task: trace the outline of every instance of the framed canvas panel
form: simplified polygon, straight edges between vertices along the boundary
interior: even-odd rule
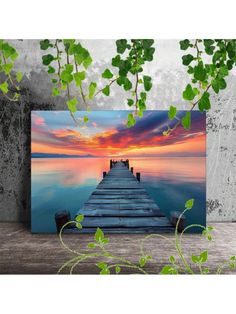
[[[142,118],[136,117],[136,123],[132,126],[127,126],[127,117],[130,111],[110,111],[76,112],[76,122],[72,119],[69,111],[32,111],[31,116],[31,212],[31,229],[33,233],[55,233],[67,220],[75,220],[76,215],[83,215],[82,229],[77,230],[75,226],[69,226],[68,232],[93,233],[98,226],[106,233],[150,233],[173,232],[179,218],[179,229],[194,223],[206,226],[206,120],[205,114],[198,111],[193,111],[191,119],[191,129],[186,131],[180,124],[176,126],[176,118],[170,122],[167,111],[145,111]],[[180,219],[181,214],[186,207],[186,200],[192,200],[191,210],[187,210]],[[177,119],[181,119],[185,115],[185,111],[178,111]],[[169,129],[174,128],[170,133],[166,135],[167,125]],[[199,232],[196,228],[192,232]]]

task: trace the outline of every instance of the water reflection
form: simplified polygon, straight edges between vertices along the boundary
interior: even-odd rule
[[[88,198],[98,183],[102,178],[102,171],[109,171],[109,159],[105,158],[41,158],[32,159],[32,232],[55,232],[54,217],[55,212],[60,209],[69,209],[73,216]],[[130,158],[130,165],[134,167],[134,172],[141,172],[141,177],[142,183],[161,209],[168,217],[171,210],[182,210],[184,202],[189,198],[194,197],[196,201],[194,208],[187,216],[187,223],[200,223],[205,224],[205,158],[199,157],[173,157],[169,158],[163,157],[161,158]]]

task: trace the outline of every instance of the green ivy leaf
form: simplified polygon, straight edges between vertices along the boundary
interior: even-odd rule
[[[205,267],[204,269],[203,267],[203,272],[204,274],[208,274],[210,272],[209,269],[210,268]]]
[[[143,47],[145,48],[149,48],[154,44],[154,40],[152,39],[143,39],[142,42]]]
[[[77,104],[78,103],[76,98],[75,97],[67,101],[67,103],[69,110],[73,113],[75,113],[77,110],[76,106]]]
[[[213,55],[215,48],[214,46],[210,46],[205,48],[205,52],[209,55]]]
[[[177,109],[177,108],[171,105],[168,113],[168,117],[171,121],[172,120],[176,117]]]
[[[203,82],[206,78],[206,76],[207,74],[205,69],[203,65],[203,62],[199,62],[198,65],[197,64],[194,68],[194,78],[199,81]]]
[[[144,267],[147,261],[145,257],[143,255],[141,258],[140,256],[139,263],[140,267]]]
[[[141,91],[140,96],[143,101],[146,101],[147,97],[147,93],[146,92],[142,92]]]
[[[182,94],[184,99],[187,100],[191,101],[192,100],[195,98],[196,94],[196,92],[195,92],[190,84],[188,84],[183,92],[183,94]]]
[[[40,41],[40,46],[41,50],[47,50],[48,48],[53,46],[48,39],[47,39]]]
[[[132,113],[130,113],[128,114],[127,127],[129,128],[135,125],[136,121]]]
[[[92,59],[90,55],[84,60],[83,65],[86,70],[91,64],[93,60]]]
[[[111,79],[113,76],[112,72],[108,69],[107,69],[102,73],[102,77],[107,79]]]
[[[170,256],[169,259],[169,260],[171,263],[175,263],[176,261],[176,260],[174,256]]]
[[[0,85],[0,90],[4,93],[2,94],[7,94],[9,90],[8,88],[8,84],[9,83],[5,82],[1,84]]]
[[[103,268],[100,272],[100,274],[105,275],[111,274],[110,273],[110,272],[108,268]]]
[[[77,215],[75,220],[78,222],[82,222],[84,219],[84,215],[82,214],[78,214],[80,215]]]
[[[82,85],[82,81],[86,78],[86,74],[85,71],[81,71],[83,72],[78,72],[74,73],[74,77],[76,85],[76,86],[80,86]]]
[[[48,65],[54,60],[54,57],[50,54],[46,54],[48,55],[44,55],[42,58],[43,64],[47,66]]]
[[[184,128],[185,129],[190,129],[191,125],[191,112],[189,111],[187,111],[185,115],[181,120],[182,125]]]
[[[102,230],[98,227],[97,229],[94,237],[97,242],[101,242],[104,238],[104,234]]]
[[[200,259],[199,256],[193,255],[191,257],[192,262],[196,264],[199,263]]]
[[[203,42],[204,46],[207,47],[212,46],[214,44],[214,40],[210,39],[204,39]]]
[[[103,262],[100,262],[96,264],[100,270],[101,269],[107,268],[108,265],[107,264]]]
[[[117,274],[119,274],[121,270],[121,268],[117,265],[115,268],[116,275]]]
[[[153,56],[155,51],[155,48],[153,47],[148,48],[144,49],[144,57],[146,61],[151,61],[153,60]]]
[[[200,256],[200,261],[198,262],[202,263],[205,263],[207,261],[208,257],[208,251],[204,251],[200,254],[199,258]]]
[[[145,110],[146,110],[146,105],[144,100],[143,99],[139,99],[138,102],[138,107],[141,112]]]
[[[92,243],[88,243],[87,247],[91,249],[96,247],[96,244],[91,242]]]
[[[172,274],[170,275],[178,274],[178,272],[176,268],[171,265],[167,265],[163,267],[160,273],[161,274],[170,274],[168,275]]]
[[[76,224],[76,228],[81,229],[82,229],[82,225],[78,222]]]
[[[48,72],[50,74],[56,73],[55,72],[55,68],[51,66],[49,66],[48,69],[47,73]]]
[[[109,85],[107,85],[102,89],[102,93],[107,96],[111,95],[110,94],[110,89]]]
[[[10,63],[2,65],[2,68],[6,75],[9,75],[12,69],[13,65],[12,63]]]
[[[120,60],[119,67],[119,75],[122,76],[126,76],[128,72],[131,68],[131,63],[127,60]]]
[[[121,39],[116,41],[117,51],[118,53],[123,54],[125,51],[127,47],[127,40],[125,39]]]
[[[198,106],[200,111],[209,110],[211,107],[210,98],[209,100],[210,94],[208,92],[204,92],[200,100],[199,101]]]
[[[218,79],[219,88],[221,89],[225,89],[227,85],[225,79],[221,78]]]
[[[115,67],[119,67],[121,59],[120,55],[115,56],[117,57],[112,58],[112,65]]]
[[[72,82],[73,80],[73,75],[69,72],[67,70],[63,70],[61,74],[61,78],[64,83],[68,83],[68,84]]]
[[[187,54],[187,55],[182,56],[182,61],[183,65],[188,66],[194,59],[194,58],[191,54]]]
[[[215,79],[214,78],[211,82],[212,87],[216,94],[217,93],[218,95],[219,91],[219,84],[217,80]]]
[[[22,71],[21,73],[20,71],[16,73],[16,79],[19,84],[22,80],[23,76]]]
[[[127,102],[128,106],[132,106],[134,104],[134,100],[132,99],[127,99]]]
[[[193,209],[192,208],[194,204],[194,199],[190,199],[186,201],[185,204],[185,208],[189,209]]]
[[[132,88],[132,84],[130,80],[126,77],[124,81],[124,82],[123,86],[125,91],[127,91],[131,89]]]
[[[91,99],[93,98],[97,87],[97,84],[95,82],[91,82],[89,86],[89,94],[88,98]]]
[[[145,91],[150,91],[152,87],[151,77],[149,76],[143,76],[143,80],[144,86]]]
[[[220,51],[216,51],[213,56],[212,61],[214,64],[221,59],[222,55]]]
[[[186,40],[183,40],[179,42],[180,46],[180,49],[183,50],[187,50],[190,46],[190,41],[188,39],[184,39]]]
[[[1,49],[2,49],[3,54],[6,59],[10,57],[12,60],[13,62],[18,56],[18,55],[15,48],[10,45],[9,43],[5,42],[3,42],[2,45]]]
[[[52,96],[56,97],[57,96],[60,94],[60,90],[56,87],[55,86],[52,90]]]

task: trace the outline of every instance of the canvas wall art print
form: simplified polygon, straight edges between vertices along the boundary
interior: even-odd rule
[[[168,111],[145,111],[142,118],[137,117],[135,126],[128,127],[126,122],[129,111],[110,111],[76,112],[77,123],[72,119],[69,111],[32,111],[31,118],[31,227],[32,233],[53,233],[57,231],[55,215],[69,212],[71,220],[79,214],[84,214],[83,228],[77,232],[94,232],[98,226],[108,233],[149,233],[174,232],[173,217],[183,210],[185,201],[189,199],[194,199],[194,206],[184,217],[185,226],[194,223],[206,225],[206,127],[205,114],[198,111],[193,111],[191,130],[187,131],[180,125],[167,136],[163,135],[169,122]],[[179,111],[177,119],[185,115],[185,111]],[[84,122],[85,115],[89,120]]]

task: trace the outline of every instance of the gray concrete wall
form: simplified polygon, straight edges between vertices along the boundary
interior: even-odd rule
[[[51,95],[51,85],[49,77],[41,63],[42,54],[39,48],[39,41],[35,40],[13,41],[11,43],[16,47],[20,55],[16,63],[16,70],[20,70],[25,73],[22,83],[22,95],[19,103],[10,103],[0,96],[0,201],[0,221],[25,221],[30,220],[30,110],[62,110],[66,108],[64,95],[54,99]],[[207,115],[207,221],[229,221],[236,220],[236,171],[236,147],[236,77],[233,73],[228,79],[228,88],[216,96],[212,94],[212,108]],[[180,109],[188,109],[188,104],[183,102],[181,94],[184,87],[189,80],[181,63],[181,53],[177,40],[157,40],[155,60],[146,67],[146,73],[151,74],[154,79],[154,85],[149,98],[148,109],[167,110],[170,104],[174,104]],[[109,61],[115,53],[115,44],[113,40],[83,40],[83,44],[89,49],[94,60],[94,67],[90,70],[89,78],[98,81],[98,74],[109,65]],[[105,98],[101,96],[92,102],[91,108],[95,110],[116,109],[128,109],[125,104],[125,94],[118,86],[114,86],[111,93],[111,97]]]

